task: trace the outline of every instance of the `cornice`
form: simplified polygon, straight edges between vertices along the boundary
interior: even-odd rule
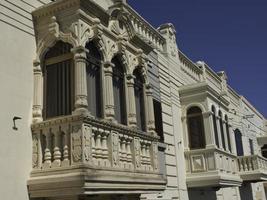
[[[223,96],[211,87],[208,83],[204,82],[200,82],[200,83],[193,84],[180,87],[179,92],[181,100],[187,98],[191,98],[192,95],[198,95],[204,96],[202,97],[208,96],[212,98],[218,103],[225,106],[226,107],[230,104],[229,100]]]
[[[74,8],[80,9],[84,11],[87,14],[92,15],[98,18],[102,21],[103,24],[107,25],[108,23],[109,18],[109,14],[101,7],[94,2],[90,0],[57,0],[59,1],[52,2],[41,7],[32,12],[32,15],[35,20],[37,20],[40,18],[44,17],[57,15],[59,13],[66,10],[70,10]],[[88,12],[86,11],[90,11],[90,13]]]

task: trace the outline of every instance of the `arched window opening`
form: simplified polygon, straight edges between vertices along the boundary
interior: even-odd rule
[[[223,121],[222,113],[223,112],[219,111],[219,117],[220,129],[222,141],[222,145],[224,150],[226,150],[225,137],[224,136]]]
[[[202,112],[200,108],[198,107],[191,107],[187,112],[188,133],[189,137],[189,143],[190,149],[198,149],[205,148],[205,143],[204,126]]]
[[[126,111],[125,92],[125,75],[122,63],[121,62],[118,57],[119,56],[115,56],[112,60],[112,62],[115,66],[113,69],[113,85],[114,103],[115,119],[116,119],[118,123],[126,125]]]
[[[263,157],[267,158],[267,145],[264,145],[261,149],[262,155]]]
[[[63,41],[58,41],[46,54],[44,58],[44,63],[43,61],[44,66],[43,71],[44,69],[44,117],[47,119],[59,116],[70,115],[72,111],[73,107],[73,55],[71,51],[72,46],[70,44],[62,42]]]
[[[101,82],[101,55],[97,48],[96,47],[93,42],[90,42],[86,44],[86,49],[88,49],[87,58],[87,65],[86,69],[87,77],[87,91],[88,109],[92,115],[98,118],[102,117],[102,102],[101,87],[102,89]]]
[[[212,106],[212,112],[213,126],[215,138],[215,142],[217,147],[219,148],[220,147],[219,144],[218,130],[217,126],[216,111],[216,110],[214,106]]]
[[[135,69],[133,73],[134,77],[135,75],[134,84],[135,104],[136,106],[136,114],[137,126],[140,130],[145,131],[145,116],[144,99],[144,80],[140,71],[141,70]]]
[[[242,134],[239,129],[237,129],[233,132],[235,132],[235,140],[236,144],[237,156],[243,156],[244,154],[243,147],[242,138]]]
[[[228,120],[228,116],[226,114],[225,118],[226,128],[227,138],[229,151],[232,152],[230,134],[229,124]]]

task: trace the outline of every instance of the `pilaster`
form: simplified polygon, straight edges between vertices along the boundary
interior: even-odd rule
[[[43,101],[43,78],[42,71],[40,66],[40,62],[34,60],[33,64],[34,70],[33,68],[34,78],[34,85],[33,110],[33,122],[41,122],[43,119],[42,115]]]

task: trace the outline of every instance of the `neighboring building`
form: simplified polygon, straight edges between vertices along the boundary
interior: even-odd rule
[[[266,200],[264,183],[267,179],[267,121],[244,97],[237,94],[227,83],[227,76],[225,72],[215,73],[203,60],[195,63],[180,51],[176,43],[176,31],[172,24],[166,24],[155,29],[123,0],[58,0],[53,2],[42,0],[5,0],[0,3],[0,61],[1,120],[0,151],[0,194],[2,199],[9,200],[17,199],[24,200],[35,199],[40,200],[117,199],[169,200],[173,199],[188,200],[226,199],[237,200]]]

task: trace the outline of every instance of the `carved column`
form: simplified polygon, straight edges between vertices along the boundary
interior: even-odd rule
[[[52,164],[52,167],[59,167],[61,164],[61,157],[62,155],[60,150],[60,146],[61,140],[60,142],[61,137],[61,133],[62,134],[60,130],[53,130],[54,134],[54,142],[53,157],[54,160]]]
[[[219,122],[220,119],[217,115],[216,117],[217,128],[219,143],[219,148],[222,149],[223,149],[223,146],[221,134],[220,121]]]
[[[215,139],[215,135],[213,127],[212,112],[210,111],[203,113],[204,129],[205,133],[206,147],[209,148],[215,148],[216,146]]]
[[[39,122],[43,120],[42,114],[43,100],[43,80],[42,71],[40,66],[40,62],[39,62],[35,60],[33,63],[34,67],[34,71],[33,69],[34,75],[34,84],[33,109],[33,122]]]
[[[127,82],[128,98],[127,104],[128,106],[128,122],[130,127],[136,127],[137,123],[136,118],[136,107],[135,102],[134,85],[134,76],[132,75],[127,75]]]
[[[114,103],[113,86],[113,80],[112,82],[113,70],[114,64],[110,62],[105,62],[104,65],[104,90],[105,114],[105,118],[110,120],[114,120],[115,115],[114,108]]]
[[[183,129],[182,133],[183,131],[184,145],[184,151],[189,151],[189,144],[188,129],[188,125],[187,118],[186,116],[182,116],[182,125]]]
[[[145,89],[146,93],[146,107],[145,107],[147,115],[146,119],[147,123],[147,131],[152,133],[155,134],[156,134],[155,129],[155,125],[154,112],[152,91],[152,87],[148,84],[147,86],[146,84],[146,91]]]
[[[228,138],[226,126],[226,121],[223,120],[223,129],[225,141],[226,151],[230,152]]]
[[[78,114],[82,114],[86,113],[89,114],[88,108],[87,95],[87,89],[86,70],[86,52],[88,52],[89,51],[85,48],[81,46],[79,46],[77,47],[72,49],[72,51],[74,54],[74,59],[75,67],[74,65],[75,71],[75,110],[74,112]]]
[[[229,124],[229,130],[231,145],[232,153],[235,155],[237,155],[236,147],[235,136],[234,131],[232,125]]]

